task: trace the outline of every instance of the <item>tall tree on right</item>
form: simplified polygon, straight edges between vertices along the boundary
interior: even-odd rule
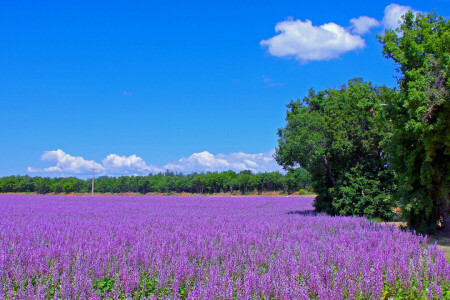
[[[401,96],[393,98],[385,107],[393,124],[394,131],[389,148],[390,155],[398,186],[397,196],[402,206],[404,215],[411,227],[423,232],[434,230],[439,223],[449,230],[450,224],[448,216],[450,180],[450,116],[449,83],[448,78],[450,54],[450,26],[448,21],[434,13],[426,14],[416,14],[409,12],[403,18],[403,22],[397,30],[386,30],[384,35],[378,37],[383,46],[383,53],[386,57],[394,60],[399,65],[398,72],[402,73],[398,81],[398,85]]]

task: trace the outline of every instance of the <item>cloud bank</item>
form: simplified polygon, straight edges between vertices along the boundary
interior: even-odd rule
[[[275,25],[275,30],[278,34],[268,39],[260,41],[260,45],[265,48],[270,55],[278,57],[292,57],[304,64],[311,61],[318,61],[329,60],[338,58],[345,53],[364,49],[366,45],[365,41],[361,36],[367,33],[373,28],[383,26],[384,29],[396,29],[401,22],[401,17],[409,11],[417,12],[409,6],[404,6],[396,4],[390,4],[385,8],[383,20],[379,21],[374,18],[366,16],[362,16],[350,19],[350,27],[344,27],[332,22],[323,24],[318,26],[313,24],[310,20],[302,20],[290,18]]]
[[[141,157],[134,155],[126,156],[122,156],[115,154],[109,154],[103,159],[101,164],[91,160],[87,160],[80,156],[73,156],[64,152],[62,149],[46,151],[41,157],[41,161],[53,163],[53,166],[45,168],[39,168],[27,167],[27,173],[38,173],[63,176],[89,174],[95,168],[97,174],[110,175],[146,175],[150,173],[158,173],[167,170],[186,173],[197,172],[208,172],[233,170],[235,171],[250,170],[255,173],[260,172],[281,171],[281,167],[276,162],[273,157],[274,151],[266,153],[250,154],[240,152],[228,154],[212,154],[207,151],[192,154],[188,157],[184,157],[174,162],[169,163],[161,167],[157,167],[146,163]]]
[[[249,170],[253,172],[260,172],[281,171],[281,167],[276,162],[273,157],[274,152],[272,151],[267,153],[251,154],[243,153],[243,152],[227,154],[220,154],[214,155],[206,151],[198,153],[195,153],[188,157],[179,159],[177,162],[166,164],[163,169],[167,169],[182,172],[192,172],[200,170],[203,171],[221,171],[232,170],[236,171]]]

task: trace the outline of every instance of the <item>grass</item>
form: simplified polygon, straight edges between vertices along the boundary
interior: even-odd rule
[[[444,251],[446,260],[448,262],[450,262],[450,237],[447,237],[436,234],[431,234],[433,235],[428,235],[428,244],[432,244],[437,243],[438,247]]]

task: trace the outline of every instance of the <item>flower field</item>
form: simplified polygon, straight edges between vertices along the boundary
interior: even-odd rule
[[[363,218],[317,216],[311,212],[313,199],[304,197],[99,197],[15,195],[0,195],[0,299],[238,299],[440,299],[449,297],[450,277],[450,265],[445,262],[444,253],[435,246],[427,246],[426,239],[389,226],[372,223]]]

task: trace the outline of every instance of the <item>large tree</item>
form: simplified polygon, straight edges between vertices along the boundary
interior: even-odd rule
[[[401,201],[404,213],[411,227],[425,231],[434,228],[440,219],[448,223],[447,217],[449,201],[450,173],[450,117],[449,86],[448,76],[450,53],[450,26],[448,21],[441,17],[437,17],[435,13],[425,15],[409,12],[404,16],[401,26],[396,30],[387,30],[383,36],[378,37],[383,46],[383,53],[386,57],[394,60],[398,65],[401,76],[398,81],[401,97],[393,97],[386,108],[392,121],[394,132],[389,148],[398,185],[397,197]]]
[[[385,87],[377,87],[354,78],[340,89],[328,89],[317,93],[312,89],[304,100],[291,101],[288,106],[286,126],[278,131],[279,141],[275,156],[277,162],[287,170],[302,167],[310,173],[312,186],[318,195],[315,201],[315,209],[332,214],[353,215],[363,215],[388,219],[392,216],[392,200],[390,195],[394,187],[392,174],[388,169],[388,161],[383,149],[383,144],[391,132],[390,124],[385,121],[382,106],[387,100],[396,96],[396,92]]]

